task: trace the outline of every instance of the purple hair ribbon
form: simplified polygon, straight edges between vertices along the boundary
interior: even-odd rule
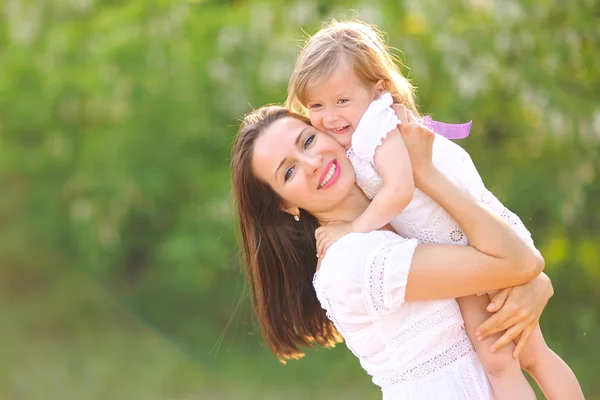
[[[429,116],[425,116],[423,119],[424,124],[438,134],[448,139],[463,139],[469,136],[472,120],[466,123],[460,124],[448,124],[433,120]]]

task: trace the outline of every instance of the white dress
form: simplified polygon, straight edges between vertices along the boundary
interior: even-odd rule
[[[331,246],[322,260],[321,267],[314,277],[313,284],[319,301],[345,340],[347,346],[359,359],[362,366],[382,390],[383,400],[489,400],[494,398],[484,370],[466,333],[456,299],[414,302],[404,301],[405,288],[414,250],[419,242],[415,239],[405,239],[390,231],[374,231],[366,234],[352,233],[343,237]]]
[[[393,99],[389,93],[383,93],[379,98],[373,101],[363,116],[352,138],[352,145],[347,154],[355,170],[357,184],[371,200],[382,187],[382,180],[375,168],[374,158],[375,150],[385,139],[387,135],[399,122],[394,112],[390,107]],[[454,183],[494,211],[515,229],[519,235],[533,245],[531,235],[518,216],[505,207],[485,186],[470,156],[462,147],[440,135],[435,135],[432,158],[435,166]],[[415,238],[424,243],[468,244],[466,237],[458,225],[442,207],[421,191],[416,189],[412,200],[406,208],[391,221],[391,225],[397,233],[406,238]]]
[[[401,236],[388,232],[377,231],[365,234],[353,233],[342,238],[330,247],[313,282],[320,303],[345,339],[347,345],[360,360],[362,366],[373,378],[373,382],[381,387],[384,400],[438,400],[472,400],[493,399],[489,383],[465,330],[462,317],[455,299],[420,302],[404,302],[404,292],[413,252],[418,242],[467,244],[466,237],[456,222],[436,203],[421,191],[416,190],[412,202],[390,223]],[[373,198],[383,184],[375,168],[374,159],[375,149],[398,123],[395,113],[389,107],[392,102],[391,96],[384,94],[369,107],[352,138],[352,145],[347,154],[356,171],[356,182],[369,198]],[[459,146],[437,134],[433,146],[433,162],[447,177],[505,219],[522,237],[532,243],[531,236],[518,217],[500,203],[496,197],[486,189],[468,153]]]

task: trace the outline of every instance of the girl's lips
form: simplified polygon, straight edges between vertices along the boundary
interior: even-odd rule
[[[340,175],[341,169],[340,165],[335,160],[331,160],[326,166],[323,171],[320,177],[319,182],[318,190],[326,189],[332,186]],[[325,185],[321,187],[322,182],[324,181],[331,168],[334,163],[335,163],[335,170],[333,174],[329,180]]]
[[[339,135],[347,133],[350,127],[350,125],[348,125],[340,129],[330,129],[331,132],[335,135]]]

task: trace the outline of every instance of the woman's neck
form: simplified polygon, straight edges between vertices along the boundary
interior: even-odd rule
[[[365,211],[370,202],[370,201],[360,189],[355,185],[353,189],[344,200],[344,201],[335,207],[335,209],[327,212],[319,213],[315,214],[315,216],[321,225],[325,225],[331,222],[340,221],[353,221]]]

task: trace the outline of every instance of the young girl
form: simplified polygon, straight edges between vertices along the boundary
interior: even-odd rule
[[[441,207],[425,194],[415,189],[409,156],[397,126],[399,122],[390,106],[394,103],[401,105],[418,117],[413,88],[399,70],[389,49],[375,29],[361,21],[339,22],[334,21],[309,39],[298,58],[288,88],[287,107],[308,115],[314,127],[329,134],[347,149],[347,154],[356,172],[356,182],[372,201],[368,208],[354,221],[330,225],[317,229],[317,256],[322,256],[335,241],[350,232],[367,232],[384,227],[389,223],[401,236],[415,238],[422,242],[467,245],[466,237],[457,224]],[[583,399],[582,391],[571,369],[545,344],[539,325],[533,332],[525,330],[516,346],[506,347],[492,354],[488,349],[501,334],[496,334],[484,339],[477,332],[477,327],[490,316],[488,311],[495,311],[488,295],[463,297],[458,300],[467,331],[483,364],[497,399],[535,399],[534,392],[521,371],[521,367],[531,374],[549,399]],[[469,181],[481,179],[468,154],[459,146],[438,134],[434,140],[433,163],[458,185],[466,189]],[[491,193],[487,191],[477,199],[495,211],[533,245],[530,235],[519,218],[500,203]],[[456,127],[464,133],[455,137],[464,137],[470,125]],[[440,133],[437,127],[449,126],[435,123],[429,126]],[[330,170],[324,181],[324,185],[335,172]]]

